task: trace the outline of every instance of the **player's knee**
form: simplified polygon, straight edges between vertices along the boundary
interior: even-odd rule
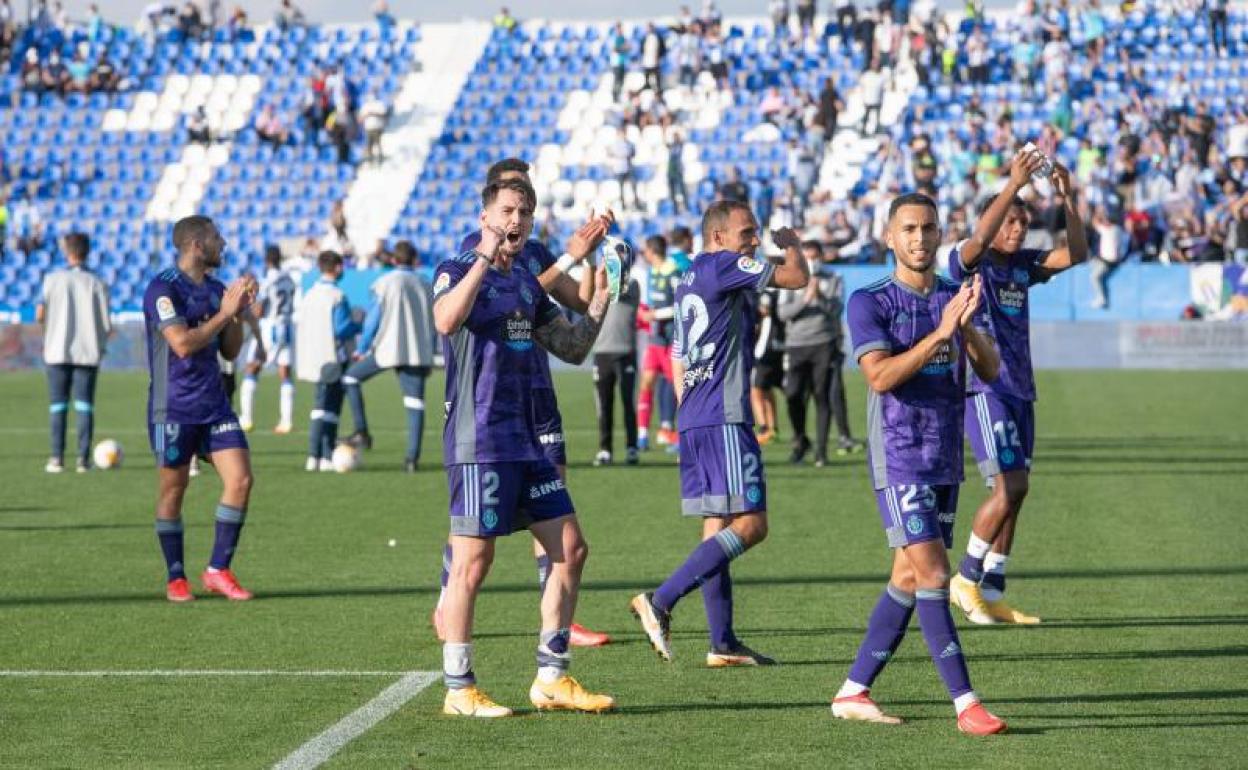
[[[491,565],[491,558],[489,554],[481,554],[474,557],[460,561],[455,561],[452,566],[451,571],[452,578],[457,582],[475,591],[483,583]]]
[[[1005,495],[1008,503],[1012,511],[1016,512],[1025,499],[1029,491],[1029,481],[1027,475],[1020,475],[1017,479],[1012,479],[1009,483],[1005,485]]]
[[[249,470],[233,476],[225,485],[231,495],[246,499],[250,494],[255,480]]]
[[[765,540],[768,534],[768,525],[766,517],[761,515],[755,515],[739,519],[732,525],[747,547],[753,547]]]

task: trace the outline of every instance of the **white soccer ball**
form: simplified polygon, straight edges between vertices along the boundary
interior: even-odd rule
[[[105,439],[97,443],[93,452],[94,465],[100,469],[113,469],[121,466],[123,459],[123,451],[119,442],[111,439]]]
[[[358,451],[352,446],[348,444],[338,444],[333,451],[331,459],[332,464],[336,472],[341,473],[348,473],[360,468],[360,457]]]

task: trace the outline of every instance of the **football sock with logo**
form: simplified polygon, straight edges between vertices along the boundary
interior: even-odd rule
[[[916,610],[923,635],[934,663],[953,700],[972,691],[967,667],[949,605],[948,589],[921,589],[916,592]]]
[[[246,516],[246,510],[219,503],[216,513],[215,538],[209,567],[219,570],[228,569],[236,549],[239,538]]]
[[[986,557],[984,563],[985,572],[981,581],[981,592],[984,598],[989,601],[998,601],[1003,597],[1006,587],[1006,566],[1008,559],[1008,555],[994,552],[989,552]]]
[[[239,416],[244,423],[253,423],[253,409],[255,393],[257,388],[257,376],[249,374],[244,377],[240,387],[239,399],[240,411]]]
[[[915,608],[916,596],[902,591],[890,583],[880,597],[869,619],[866,633],[848,675],[848,681],[860,685],[864,689],[869,689],[892,656],[902,641]]]
[[[570,665],[570,658],[569,647],[570,631],[567,627],[551,631],[545,631],[540,633],[536,656],[538,668],[537,676],[540,681],[547,683],[556,681],[565,675]]]
[[[549,578],[551,567],[551,561],[548,555],[542,554],[535,557],[538,576],[539,594],[544,594],[548,578]]]
[[[746,551],[746,545],[732,529],[724,529],[711,538],[703,541],[693,551],[688,558],[654,593],[653,605],[661,611],[670,612],[678,601],[732,561]]]
[[[184,566],[184,531],[181,517],[172,519],[156,519],[155,528],[161,550],[167,566],[167,580],[171,581],[185,577]]]
[[[733,601],[730,565],[725,564],[719,571],[706,578],[701,587],[702,594],[708,625],[711,648],[716,651],[727,651],[737,648],[740,643],[733,630]]]
[[[977,584],[983,576],[984,564],[984,559],[991,545],[971,532],[968,542],[966,554],[959,566],[959,573],[965,578]]]
[[[291,425],[293,418],[293,410],[295,391],[294,383],[290,381],[283,381],[280,386],[279,405],[279,423],[283,425]]]

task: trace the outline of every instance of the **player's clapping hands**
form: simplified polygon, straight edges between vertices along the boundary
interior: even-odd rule
[[[222,296],[221,305],[221,310],[231,317],[236,318],[254,302],[258,288],[254,279],[248,275],[237,279],[229,285]]]
[[[943,339],[951,339],[962,325],[962,320],[967,311],[968,306],[975,291],[975,281],[964,284],[960,289],[943,309],[940,323],[937,329]]]
[[[579,228],[574,232],[569,241],[567,253],[577,261],[583,260],[598,248],[614,221],[614,213],[608,208],[602,215],[593,215]]]
[[[982,296],[982,277],[977,273],[970,282],[964,285],[959,294],[969,289],[964,308],[959,320],[959,327],[965,327],[970,325],[975,315],[979,309]]]

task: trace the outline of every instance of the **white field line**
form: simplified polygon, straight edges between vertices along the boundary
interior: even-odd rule
[[[348,743],[391,715],[436,680],[440,675],[436,672],[411,672],[368,702],[320,734],[305,743],[274,766],[274,770],[310,770],[323,764]]]
[[[432,676],[437,674],[428,672],[328,670],[201,670],[156,669],[148,670],[0,670],[0,678],[101,678],[120,677],[143,678],[174,677],[384,677],[389,678],[417,674]]]

